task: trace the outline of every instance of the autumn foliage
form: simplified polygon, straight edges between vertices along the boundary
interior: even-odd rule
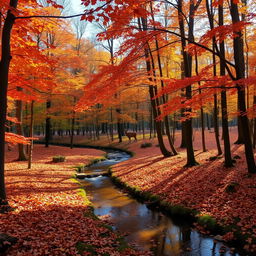
[[[81,255],[76,248],[79,242],[91,245],[96,251],[97,255],[103,255],[107,253],[111,255],[146,255],[129,250],[121,252],[115,251],[118,246],[117,235],[107,229],[106,224],[98,219],[94,218],[91,212],[88,199],[79,192],[79,184],[69,178],[75,173],[72,167],[82,164],[90,163],[89,161],[102,155],[102,151],[91,149],[75,149],[71,150],[66,148],[54,147],[47,149],[42,146],[36,146],[34,154],[34,168],[28,172],[26,168],[26,162],[20,163],[14,161],[15,157],[15,151],[8,152],[6,168],[7,176],[6,182],[9,202],[15,210],[1,216],[0,223],[0,231],[9,234],[18,238],[18,243],[8,251],[8,255]],[[66,157],[66,163],[53,163],[51,158],[60,152]],[[85,250],[84,255],[88,254]]]
[[[255,214],[255,176],[251,176],[246,173],[245,167],[246,163],[244,157],[240,158],[242,151],[242,146],[236,145],[232,147],[233,153],[237,156],[236,161],[237,163],[235,168],[223,168],[221,159],[217,157],[214,161],[210,159],[214,152],[214,139],[213,134],[208,134],[207,148],[210,150],[204,153],[197,151],[196,155],[202,165],[191,168],[183,168],[186,156],[183,149],[179,155],[166,159],[161,156],[155,144],[149,148],[140,148],[140,143],[136,143],[128,144],[129,150],[136,152],[136,156],[126,162],[120,163],[113,168],[113,175],[117,177],[130,186],[138,188],[143,191],[158,195],[162,200],[166,201],[172,205],[181,205],[198,211],[200,216],[207,215],[214,217],[220,225],[228,227],[229,231],[223,237],[227,242],[241,236],[245,238],[245,243],[244,248],[252,253],[256,251]],[[200,147],[200,136],[197,132],[195,135],[195,148]],[[233,130],[231,134],[232,142],[236,138]],[[232,190],[227,188],[233,184],[237,186]],[[207,228],[201,227],[204,233],[208,234]],[[180,135],[176,136],[179,143]],[[127,146],[125,142],[122,146]]]
[[[236,224],[236,229],[249,237],[246,249],[255,251],[255,212],[247,213],[254,203],[254,177],[256,170],[254,151],[256,144],[256,92],[255,1],[251,0],[203,0],[150,1],[142,0],[80,0],[85,12],[73,15],[66,14],[65,1],[0,0],[1,59],[0,64],[0,205],[10,205],[18,209],[0,218],[2,231],[17,236],[20,240],[10,253],[15,256],[20,245],[20,256],[32,252],[39,255],[76,255],[75,245],[79,237],[96,246],[100,244],[98,253],[114,253],[106,244],[114,243],[115,237],[99,240],[102,227],[94,229],[99,223],[88,219],[88,227],[78,224],[85,208],[75,191],[76,186],[66,179],[71,172],[61,173],[56,166],[40,158],[36,150],[35,167],[31,172],[24,174],[24,162],[20,171],[16,162],[7,164],[7,178],[5,182],[5,142],[10,147],[23,144],[27,146],[31,165],[35,133],[44,140],[47,148],[54,135],[58,134],[60,142],[67,135],[72,149],[75,136],[81,134],[97,141],[105,134],[109,142],[115,141],[115,131],[121,144],[126,128],[132,129],[144,138],[149,131],[150,137],[156,136],[161,154],[165,157],[173,157],[164,160],[155,152],[146,151],[132,160],[133,168],[128,162],[116,167],[116,173],[125,181],[144,190],[163,195],[163,199],[175,204],[180,204],[214,216],[222,225]],[[206,118],[208,127],[213,130],[217,152],[207,152]],[[97,43],[86,39],[86,26],[89,22],[97,26]],[[194,150],[195,127],[200,127],[203,157]],[[176,129],[181,129],[181,147],[187,149],[179,154],[174,146]],[[234,194],[227,194],[226,187],[231,182],[240,185]],[[230,125],[236,126],[237,140],[231,139]],[[207,160],[211,153],[219,160],[211,164]],[[235,163],[233,158],[236,150],[242,160]],[[45,240],[40,239],[42,226],[45,228]],[[47,225],[42,225],[49,212],[51,217]],[[63,225],[67,219],[72,220],[70,225]],[[128,174],[121,166],[132,169]],[[49,232],[62,234],[59,238]],[[23,226],[29,219],[29,227]],[[234,147],[233,142],[243,147]],[[79,19],[71,22],[74,17]],[[7,182],[7,195],[5,188]]]

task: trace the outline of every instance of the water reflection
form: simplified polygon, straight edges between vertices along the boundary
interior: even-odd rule
[[[208,237],[203,236],[186,225],[175,225],[170,218],[158,212],[147,208],[147,206],[138,202],[116,188],[108,177],[98,177],[84,180],[84,185],[87,192],[91,197],[95,210],[95,214],[99,216],[108,215],[111,222],[113,222],[116,229],[127,234],[126,238],[128,242],[135,243],[141,249],[148,250],[152,250],[156,256],[163,256],[167,255],[172,256],[180,255],[189,256],[238,256],[238,253],[231,254],[228,248],[225,253],[220,253],[220,249],[223,243],[215,243],[213,239]],[[110,152],[107,160],[94,165],[89,171],[101,171],[114,163],[120,162],[129,159],[128,154],[116,152]]]

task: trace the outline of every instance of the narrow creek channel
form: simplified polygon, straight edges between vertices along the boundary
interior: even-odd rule
[[[125,237],[128,242],[136,245],[138,249],[147,250],[152,250],[156,256],[216,256],[239,256],[239,254],[234,252],[231,253],[229,247],[224,251],[222,250],[223,244],[220,242],[216,242],[213,238],[202,235],[193,229],[187,223],[176,223],[169,217],[164,215],[160,212],[148,208],[145,204],[141,203],[116,187],[112,182],[110,178],[99,174],[107,173],[108,168],[113,165],[129,159],[130,157],[127,153],[119,151],[107,151],[107,159],[92,165],[84,172],[92,178],[83,178],[82,183],[94,206],[94,213],[99,216],[108,215],[108,219],[113,223],[113,228],[118,230],[119,232],[128,234]],[[98,174],[101,176],[93,177]]]

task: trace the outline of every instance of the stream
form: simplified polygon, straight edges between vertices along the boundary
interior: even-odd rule
[[[92,165],[84,173],[90,174],[91,178],[83,178],[83,185],[94,207],[94,213],[98,216],[108,215],[108,219],[113,225],[114,230],[124,233],[126,241],[134,245],[134,247],[143,250],[152,250],[156,256],[219,256],[239,256],[239,253],[231,253],[229,248],[225,247],[223,252],[223,243],[215,241],[213,238],[205,236],[192,229],[190,225],[184,219],[184,223],[176,223],[170,217],[165,215],[158,211],[150,209],[145,204],[141,203],[116,187],[109,177],[100,175],[107,172],[109,167],[120,162],[128,160],[131,157],[127,153],[119,151],[112,151],[108,150],[107,159]],[[92,177],[97,174],[101,176]]]

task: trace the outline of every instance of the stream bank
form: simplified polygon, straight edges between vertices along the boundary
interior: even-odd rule
[[[174,255],[186,255],[190,256],[199,255],[205,256],[209,255],[223,255],[227,256],[232,255],[238,256],[234,249],[230,249],[222,243],[211,237],[203,235],[191,228],[191,221],[193,218],[189,209],[178,207],[170,209],[169,205],[160,202],[157,196],[147,193],[143,193],[137,188],[131,188],[117,178],[112,178],[114,182],[129,190],[139,201],[133,198],[125,192],[118,189],[113,185],[111,179],[101,173],[106,173],[111,166],[128,160],[130,157],[127,153],[116,150],[108,153],[107,159],[87,167],[86,173],[90,172],[95,174],[95,176],[85,177],[82,183],[90,197],[95,209],[94,213],[102,218],[107,215],[109,220],[113,223],[113,228],[126,233],[126,241],[130,243],[136,243],[139,250],[151,250],[156,255]],[[180,218],[173,218],[176,214]],[[168,215],[173,215],[171,219]]]
[[[194,209],[198,212],[202,213],[200,217],[200,223],[214,229],[216,222],[222,226],[226,226],[224,238],[229,241],[234,242],[231,246],[242,248],[247,252],[242,251],[239,255],[255,255],[256,249],[256,224],[255,192],[256,175],[249,176],[246,171],[244,154],[240,153],[242,149],[240,145],[235,145],[232,153],[241,156],[236,161],[236,166],[232,168],[224,168],[221,157],[211,162],[209,159],[217,152],[210,150],[204,153],[197,150],[196,156],[201,165],[190,168],[184,168],[186,154],[181,150],[177,156],[169,158],[163,158],[160,153],[156,141],[150,139],[152,146],[148,148],[141,148],[141,141],[135,142],[112,143],[110,147],[120,148],[135,152],[135,156],[129,160],[115,165],[113,169],[114,175],[124,183],[137,190],[159,196],[172,205],[182,205],[189,209]],[[102,149],[109,148],[107,141],[103,142],[99,141],[96,146]],[[232,193],[225,189],[235,182],[238,185]],[[81,140],[79,147],[87,147]],[[196,228],[201,231],[201,226]],[[90,145],[91,148],[96,145]],[[217,236],[218,239],[223,237]]]
[[[136,251],[124,244],[122,238],[109,230],[106,223],[96,218],[91,212],[90,202],[81,187],[70,178],[74,173],[73,166],[87,163],[91,160],[101,156],[104,152],[92,149],[77,149],[77,148],[72,149],[52,146],[47,148],[41,145],[35,145],[34,149],[32,169],[28,170],[26,161],[19,162],[15,161],[17,154],[16,150],[6,151],[6,186],[9,204],[16,210],[0,215],[0,233],[7,234],[18,239],[16,244],[9,248],[5,255],[12,256],[26,256],[30,255],[47,256],[63,256],[78,255],[78,250],[83,250],[85,254],[103,256],[146,255]],[[52,161],[53,157],[60,154],[66,157],[66,161],[56,163]]]

